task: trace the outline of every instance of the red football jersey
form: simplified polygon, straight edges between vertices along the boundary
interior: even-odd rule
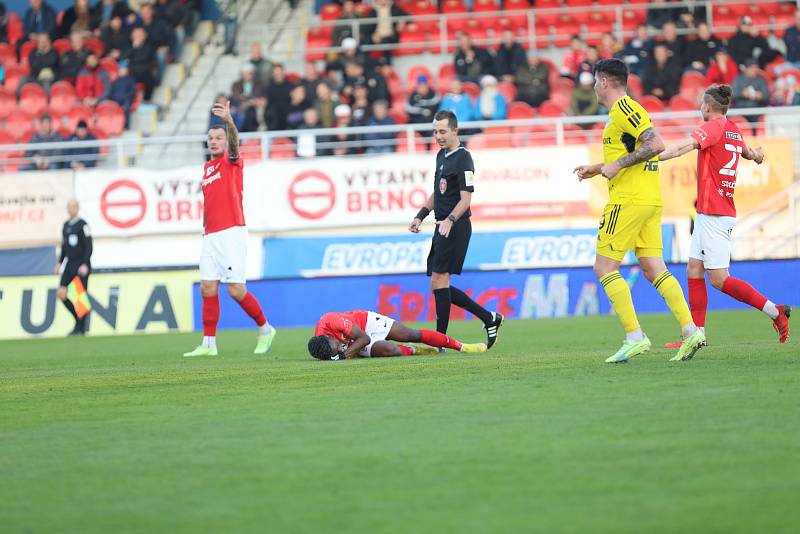
[[[368,312],[363,310],[358,310],[343,313],[335,312],[330,312],[323,315],[316,325],[314,336],[327,335],[332,336],[342,343],[349,343],[353,338],[351,336],[353,325],[358,326],[363,332],[366,327]]]
[[[204,232],[208,234],[221,231],[231,227],[245,225],[242,200],[243,190],[243,161],[241,157],[231,160],[226,152],[223,156],[205,163],[202,184],[202,188],[204,199]]]
[[[707,122],[693,131],[692,136],[699,144],[699,151],[697,159],[697,212],[709,215],[736,216],[734,196],[738,166],[743,151],[746,147],[742,134],[737,125],[725,117],[721,117]]]

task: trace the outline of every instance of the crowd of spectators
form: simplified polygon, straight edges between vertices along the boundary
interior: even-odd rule
[[[376,0],[373,7],[363,6],[350,0],[341,0],[340,20],[377,17],[377,24],[359,24],[356,35],[351,24],[334,27],[331,44],[342,49],[322,64],[308,61],[302,75],[287,73],[283,66],[265,59],[258,44],[254,45],[230,94],[242,131],[304,130],[342,126],[385,126],[399,122],[428,123],[438,109],[452,109],[462,121],[507,119],[510,101],[508,95],[535,108],[558,95],[566,114],[588,116],[604,112],[594,93],[593,67],[600,59],[615,57],[622,59],[639,78],[645,94],[656,97],[668,105],[671,98],[679,94],[681,79],[688,70],[704,76],[707,84],[728,83],[734,87],[734,107],[751,107],[769,104],[783,105],[798,101],[795,96],[800,80],[778,78],[771,88],[762,70],[782,57],[788,66],[800,63],[800,12],[781,40],[756,28],[748,17],[741,17],[737,32],[727,40],[716,37],[706,20],[705,6],[651,10],[646,22],[636,27],[632,38],[621,44],[613,34],[604,34],[597,44],[588,47],[580,36],[573,37],[559,67],[539,56],[529,56],[512,30],[503,31],[496,46],[478,46],[467,32],[459,34],[452,62],[452,78],[437,81],[425,72],[412,77],[407,88],[400,86],[403,103],[398,102],[390,54],[365,54],[358,45],[394,43],[404,24],[392,18],[406,14],[390,0]],[[393,151],[392,134],[380,132],[354,137],[344,153]],[[306,156],[335,153],[323,145],[334,138],[310,141],[314,136],[302,133],[297,140],[297,155]],[[372,141],[363,150],[358,141]]]

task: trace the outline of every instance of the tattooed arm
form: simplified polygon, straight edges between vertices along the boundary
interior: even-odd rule
[[[641,143],[640,147],[631,153],[624,156],[615,162],[605,165],[601,168],[601,172],[606,178],[610,179],[616,176],[622,168],[629,167],[649,160],[662,152],[665,148],[664,142],[656,132],[654,128],[650,127],[640,134],[639,140]]]
[[[742,153],[742,157],[746,159],[754,161],[758,164],[762,164],[764,157],[763,149],[760,147],[752,148],[747,146]]]

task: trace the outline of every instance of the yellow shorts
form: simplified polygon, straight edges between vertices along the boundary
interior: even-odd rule
[[[620,261],[622,261],[628,250],[634,250],[637,257],[649,257],[662,256],[662,207],[658,206],[607,204],[599,224],[599,230],[597,244],[597,254]]]

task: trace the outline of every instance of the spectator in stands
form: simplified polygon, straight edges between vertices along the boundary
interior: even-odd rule
[[[98,103],[108,98],[111,84],[108,74],[104,69],[100,67],[97,55],[93,53],[89,53],[86,59],[85,65],[78,75],[76,83],[76,94],[83,104],[93,107]]]
[[[388,89],[388,84],[381,74],[374,71],[366,72],[362,65],[353,61],[348,61],[345,66],[345,77],[342,91],[342,95],[349,98],[352,93],[352,89],[355,85],[360,83],[366,85],[368,92],[368,98],[370,103],[380,99],[391,101],[391,96]]]
[[[498,91],[498,81],[493,75],[486,75],[480,80],[481,92],[476,101],[473,115],[476,120],[502,120],[507,117],[508,109],[505,99],[502,94]]]
[[[753,58],[757,59],[760,66],[763,68],[776,57],[776,52],[770,48],[767,41],[754,26],[751,17],[745,16],[740,19],[739,29],[736,34],[728,40],[728,50],[730,55],[739,66],[744,65],[748,59]]]
[[[611,33],[604,33],[601,38],[601,42],[598,48],[600,59],[608,59],[616,56],[616,54],[622,49],[615,36]]]
[[[409,94],[405,109],[408,116],[409,123],[415,124],[426,123],[432,123],[434,115],[439,108],[441,101],[441,97],[431,88],[430,81],[426,75],[419,75],[416,80],[416,84],[412,92]]]
[[[231,114],[235,125],[238,130],[242,130],[244,125],[244,115],[238,110],[238,104],[232,102]],[[213,112],[209,111],[209,116],[208,129],[209,129],[215,126],[224,126],[225,124],[223,119],[213,114]],[[221,93],[215,97],[214,104],[226,104],[229,100],[227,96]]]
[[[314,104],[321,127],[327,128],[332,127],[334,120],[334,112],[335,108],[338,104],[338,95],[332,91],[331,87],[327,81],[323,81],[316,86],[316,100]]]
[[[59,57],[56,51],[52,48],[51,39],[47,33],[42,33],[37,35],[37,48],[29,55],[28,60],[30,68],[30,76],[23,81],[20,86],[28,82],[36,82],[48,88],[51,83],[55,80],[59,71]]]
[[[374,69],[375,61],[371,58],[359,50],[358,43],[354,38],[348,37],[343,40],[341,44],[342,52],[333,59],[327,62],[325,69],[329,76],[332,75],[338,76],[339,81],[343,80],[345,75],[345,66],[348,61],[354,61],[364,66],[365,71],[369,72]]]
[[[332,40],[331,45],[335,47],[341,46],[344,39],[350,37],[360,41],[360,35],[354,35],[353,33],[351,24],[341,24],[343,25],[335,26],[332,32]],[[355,11],[355,3],[351,0],[344,0],[342,3],[342,7],[339,15],[337,19],[339,21],[346,21],[359,18],[359,14]]]
[[[260,42],[256,41],[251,44],[250,53],[248,60],[255,68],[256,78],[262,82],[266,88],[268,84],[272,70],[272,62],[263,56],[262,46]]]
[[[136,82],[144,84],[144,99],[150,101],[156,82],[153,72],[156,52],[147,41],[147,32],[141,27],[135,27],[131,33],[131,46],[124,58],[128,60],[130,72]]]
[[[699,23],[707,21],[707,11],[705,5],[694,5],[690,7],[677,8],[678,17],[675,21],[679,29],[695,29]]]
[[[706,74],[706,83],[709,85],[732,84],[738,75],[739,71],[738,65],[730,56],[725,48],[718,48]]]
[[[139,26],[146,30],[148,35],[147,40],[151,47],[155,49],[156,60],[158,65],[156,80],[160,84],[168,62],[170,51],[175,46],[175,32],[164,20],[155,17],[153,6],[150,4],[142,4],[139,14],[141,21]]]
[[[180,58],[187,31],[191,28],[192,22],[192,12],[188,5],[178,0],[157,0],[155,7],[155,13],[156,17],[166,22],[169,27],[174,31],[174,43],[172,47],[172,57],[176,59]]]
[[[339,156],[350,155],[359,153],[358,145],[359,137],[351,133],[346,133],[346,128],[352,127],[351,118],[351,111],[349,106],[345,104],[341,104],[336,107],[335,112],[336,121],[334,126],[339,130],[332,135],[325,137],[323,142],[348,144],[345,146],[338,146],[335,148],[326,150],[325,154]]]
[[[39,34],[46,34],[51,39],[56,38],[56,12],[48,3],[41,0],[29,0],[29,7],[25,12],[23,19],[24,32],[28,40],[36,40]],[[24,39],[21,39],[19,43],[20,47]]]
[[[744,71],[734,80],[732,86],[733,108],[750,108],[766,106],[769,99],[769,90],[766,80],[760,75],[758,63],[753,57],[746,60]],[[747,119],[754,123],[758,118],[754,116],[748,116]]]
[[[647,25],[639,23],[636,27],[634,36],[616,56],[624,61],[628,67],[631,74],[635,74],[641,78],[647,64],[650,60],[652,52],[653,43],[649,36],[649,31]]]
[[[795,21],[794,25],[787,28],[784,34],[784,41],[786,48],[786,61],[792,63],[796,66],[800,65],[800,9],[795,11]]]
[[[318,155],[316,135],[312,133],[304,133],[298,132],[296,142],[296,153],[297,157],[314,157]],[[314,107],[307,108],[303,115],[303,122],[299,125],[298,130],[302,130],[317,129],[323,127],[320,123],[317,111]]]
[[[64,156],[68,158],[65,163],[69,167],[76,170],[87,168],[92,168],[96,166],[99,154],[99,150],[97,146],[91,147],[83,147],[69,148],[64,150]],[[98,139],[89,131],[88,126],[85,120],[80,120],[77,124],[76,129],[72,136],[67,140],[72,141],[94,141]]]
[[[368,88],[362,83],[358,83],[354,85],[350,106],[351,110],[351,123],[355,126],[366,126],[366,123],[371,113],[372,107],[368,97]]]
[[[549,66],[537,56],[533,56],[526,64],[520,65],[515,77],[515,85],[517,89],[517,100],[525,102],[534,107],[538,107],[543,102],[550,98],[549,72]]]
[[[239,0],[215,0],[216,4],[220,11],[220,18],[224,27],[224,46],[226,55],[238,55],[236,46],[238,31],[238,18]]]
[[[708,69],[717,51],[723,46],[721,41],[712,35],[709,25],[705,22],[700,22],[697,27],[697,34],[694,39],[687,41],[684,51],[684,57],[685,69],[705,73]]]
[[[645,71],[643,80],[643,85],[645,93],[653,95],[659,98],[663,101],[667,101],[678,92],[682,70],[675,59],[671,58],[668,46],[663,43],[656,43],[653,53],[653,59],[648,65]]]
[[[459,44],[455,54],[454,61],[456,74],[460,80],[478,83],[481,77],[487,74],[493,74],[494,68],[492,56],[486,49],[479,47],[473,46],[471,38],[467,33],[461,33],[458,40]]]
[[[494,73],[503,81],[514,83],[515,74],[521,65],[527,63],[527,57],[525,51],[520,44],[516,42],[514,33],[510,30],[504,30],[502,36],[502,41],[498,46],[495,55]]]
[[[394,4],[393,0],[374,0],[374,12],[368,15],[368,18],[376,18],[378,23],[367,25],[364,29],[365,34],[372,44],[393,44],[398,42],[399,33],[405,28],[406,21],[395,21],[395,17],[403,17],[408,15],[405,10]],[[392,50],[386,50],[382,53],[386,64],[391,64],[392,54]]]
[[[367,146],[365,152],[369,154],[391,153],[395,151],[396,143],[396,136],[395,132],[372,132],[362,135]],[[384,100],[377,100],[373,105],[371,115],[365,124],[368,126],[388,126],[397,124],[394,118],[388,115],[388,103]]]
[[[773,92],[769,103],[774,106],[781,106],[796,105],[798,98],[798,81],[796,77],[791,74],[784,77],[780,77],[775,80],[773,84]]]
[[[8,23],[7,10],[5,4],[2,2],[0,2],[0,42],[4,43],[8,43]],[[0,69],[2,66],[0,64]]]
[[[469,95],[463,92],[462,82],[457,78],[453,78],[450,83],[449,91],[441,101],[439,108],[441,110],[449,110],[455,113],[459,122],[464,122],[474,120],[474,106]]]
[[[599,105],[594,87],[595,80],[593,74],[588,72],[582,72],[579,77],[579,83],[573,91],[571,98],[569,113],[574,116],[586,116],[597,115],[599,112]],[[587,124],[581,126],[586,127],[591,126]]]
[[[666,45],[670,53],[670,57],[678,64],[682,66],[682,59],[684,54],[685,42],[684,38],[678,34],[676,23],[669,21],[664,23],[662,28],[660,37],[656,39],[656,43],[662,43]]]
[[[287,129],[297,129],[302,123],[305,110],[312,106],[308,100],[304,85],[295,85],[290,92],[290,102],[287,111]]]
[[[125,113],[126,128],[128,127],[131,108],[136,96],[136,82],[130,75],[127,61],[123,60],[119,64],[118,76],[111,82],[111,86],[109,94],[109,99],[119,104]]]
[[[670,2],[667,0],[651,0],[647,16],[647,22],[648,26],[658,29],[662,28],[665,23],[669,21],[674,22],[678,20],[680,16],[681,9],[667,6]]]
[[[131,25],[135,23],[136,16],[125,1],[119,0],[103,0],[98,4],[99,20],[99,24],[102,29],[109,25],[112,19],[118,17],[124,22]]]
[[[58,133],[53,130],[53,125],[50,116],[45,114],[39,118],[39,129],[31,138],[29,142],[30,147],[25,153],[25,157],[30,163],[21,169],[24,170],[49,170],[58,168],[61,151],[58,149],[37,149],[34,145],[38,143],[47,143],[62,142],[63,138]]]
[[[599,49],[595,46],[591,46],[587,48],[587,55],[586,59],[582,62],[578,69],[578,74],[576,75],[574,80],[577,85],[581,73],[586,72],[593,73],[595,66],[600,59],[600,54]]]
[[[266,125],[264,121],[264,116],[266,108],[266,90],[262,82],[256,76],[255,66],[249,61],[242,66],[240,79],[233,83],[231,90],[231,96],[238,104],[239,111],[244,114],[245,119],[243,131],[248,132],[257,131],[265,129]]]
[[[122,18],[117,16],[111,19],[107,27],[104,28],[101,33],[101,39],[105,47],[107,56],[118,61],[128,53],[131,47],[131,41],[129,29],[123,26]]]
[[[314,61],[307,61],[304,66],[305,70],[304,75],[300,83],[305,87],[306,95],[312,98],[316,93],[317,86],[321,83],[320,74],[317,70]]]
[[[287,112],[290,102],[290,93],[293,86],[286,78],[285,71],[282,64],[277,63],[273,65],[271,81],[267,89],[267,97],[266,120],[268,130],[285,130],[287,126],[286,120]]]
[[[75,32],[70,35],[70,49],[60,57],[60,61],[59,78],[75,83],[74,82],[80,71],[85,65],[89,52],[84,46],[85,43],[84,34]]]
[[[98,8],[99,4],[94,8],[89,5],[89,0],[74,0],[74,4],[63,12],[57,31],[59,37],[65,37],[77,32],[87,35],[99,27],[100,15]]]
[[[576,77],[579,71],[579,68],[589,55],[582,40],[578,35],[571,37],[570,48],[565,54],[560,71],[561,76],[572,78]]]

